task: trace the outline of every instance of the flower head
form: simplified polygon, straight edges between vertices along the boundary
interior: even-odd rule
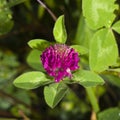
[[[52,46],[51,46],[44,51],[43,52],[41,56],[40,55],[42,63],[44,68],[50,76],[54,77],[56,82],[58,82],[64,78],[64,77],[68,77],[71,78],[72,76],[71,70],[72,71],[77,70],[79,68],[78,63],[80,59],[79,60],[78,54],[74,49],[69,47],[64,44],[56,44]]]

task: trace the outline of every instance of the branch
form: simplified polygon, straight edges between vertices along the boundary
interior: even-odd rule
[[[20,116],[24,119],[22,120],[30,120],[24,113],[22,110],[19,110],[19,112]]]
[[[57,18],[53,12],[40,0],[37,0],[40,5],[41,3],[41,7],[42,6],[46,9],[53,19],[55,22]]]

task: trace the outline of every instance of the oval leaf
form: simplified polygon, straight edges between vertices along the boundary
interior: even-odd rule
[[[65,43],[67,38],[66,27],[65,29],[64,20],[64,16],[63,15],[59,17],[55,23],[53,30],[53,34],[56,41],[56,42],[61,43]]]
[[[111,108],[103,111],[98,114],[98,119],[101,120],[120,120],[120,109],[116,107],[117,108]]]
[[[42,64],[40,59],[41,51],[37,50],[32,50],[27,57],[27,61],[28,65],[34,69],[39,70],[43,72],[45,71]]]
[[[120,21],[117,21],[117,22],[113,24],[112,29],[113,29],[118,33],[120,34]]]
[[[48,86],[45,86],[44,91],[44,95],[46,103],[52,108],[54,108],[60,101],[65,95],[68,91],[68,87],[64,84],[62,83],[55,83]]]
[[[115,0],[83,0],[82,5],[83,10],[83,14],[85,17],[88,24],[90,28],[95,29],[97,29],[104,26],[109,27],[110,27],[113,22],[115,18],[115,14],[114,13],[115,9],[118,9],[118,7],[119,6],[115,5]]]
[[[104,80],[97,74],[91,71],[83,70],[80,70],[76,71],[73,75],[73,81],[74,81],[84,86],[85,87],[91,87],[99,85],[102,85],[104,82]]]
[[[35,40],[30,40],[28,43],[28,44],[31,48],[40,50],[41,51],[45,50],[45,49],[51,45],[51,43],[45,40],[41,39],[33,39]]]
[[[83,46],[79,45],[73,45],[69,47],[73,48],[81,55],[88,53],[88,49]]]
[[[41,72],[36,72],[32,71],[34,72],[28,72],[21,75],[15,79],[13,83],[16,87],[24,89],[32,89],[36,88],[40,86],[42,86],[46,84],[48,84],[52,82],[51,80],[47,78],[45,74]]]
[[[89,54],[90,52],[89,57],[90,66],[91,70],[98,72],[101,72],[107,69],[108,69],[108,67],[113,65],[117,62],[118,54],[118,49],[117,44],[114,37],[113,32],[109,29],[102,29],[98,31],[94,34],[92,41],[91,39]]]

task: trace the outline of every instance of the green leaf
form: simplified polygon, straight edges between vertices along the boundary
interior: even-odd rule
[[[29,66],[37,70],[43,71],[44,72],[45,71],[43,67],[42,63],[40,59],[41,51],[37,50],[32,50],[29,54],[27,58],[27,62]]]
[[[112,33],[111,29],[102,29],[98,31],[94,34],[92,41],[91,39],[91,43],[90,46],[89,55],[90,69],[97,72],[101,72],[107,69],[109,68],[107,67],[114,65],[117,61],[118,55],[118,51],[117,44],[114,37],[113,32]]]
[[[81,55],[88,53],[88,49],[83,46],[79,45],[72,45],[69,47],[73,48]]]
[[[74,41],[72,41],[74,45],[75,44],[82,45],[86,47],[87,48],[89,48],[89,45],[90,41],[92,38],[94,32],[89,28],[88,27],[85,21],[85,19],[82,14],[79,18],[79,22],[77,26],[77,29]]]
[[[66,30],[64,23],[64,16],[63,15],[59,17],[55,23],[53,30],[53,34],[56,41],[56,42],[61,43],[65,43],[67,39],[67,35]]]
[[[104,84],[104,80],[97,74],[91,71],[83,70],[78,70],[74,73],[73,74],[73,81],[74,81],[84,86],[85,87],[91,87]]]
[[[90,28],[95,29],[97,29],[103,27],[103,26],[110,27],[114,20],[116,16],[115,16],[114,12],[117,8],[118,10],[118,5],[115,4],[115,0],[83,0],[82,4],[83,14],[86,19],[87,22]]]
[[[44,91],[44,95],[46,103],[52,108],[54,108],[60,101],[65,95],[68,91],[68,87],[64,84],[60,82],[61,83],[55,83],[48,86],[45,86]]]
[[[34,40],[30,40],[28,43],[28,44],[31,48],[40,50],[41,51],[45,50],[45,49],[51,45],[51,43],[45,40],[41,39],[32,39]]]
[[[41,72],[37,72],[33,71],[34,72],[28,72],[21,75],[15,79],[13,83],[16,87],[24,89],[32,89],[36,88],[40,86],[42,86],[46,84],[48,84],[52,82],[52,80],[48,79],[46,75],[45,74]]]
[[[112,29],[116,31],[116,32],[120,34],[120,20],[118,21],[117,22],[113,24]]]
[[[12,29],[13,25],[12,17],[12,13],[8,6],[7,7],[7,3],[6,0],[1,0],[0,3],[0,35],[6,34],[8,32]]]
[[[99,113],[98,116],[98,120],[120,120],[120,109],[118,108],[112,108],[105,110]]]

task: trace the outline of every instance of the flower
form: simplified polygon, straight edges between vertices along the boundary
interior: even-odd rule
[[[55,81],[58,82],[64,78],[64,77],[68,77],[71,78],[72,76],[71,70],[72,71],[77,70],[79,67],[78,63],[80,59],[79,58],[78,53],[72,48],[71,48],[68,46],[64,44],[56,44],[54,45],[49,47],[45,49],[40,57],[41,57],[41,60],[44,68],[49,75],[55,78]]]

